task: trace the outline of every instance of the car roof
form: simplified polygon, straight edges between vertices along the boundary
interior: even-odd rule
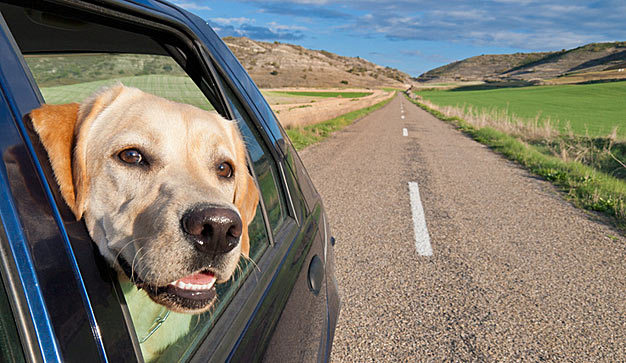
[[[156,42],[151,44],[146,42],[142,36],[123,29],[117,29],[96,23],[58,15],[39,9],[24,9],[19,6],[7,4],[0,4],[0,10],[16,38],[23,54],[60,53],[87,52],[91,53],[104,52],[110,53],[114,52],[123,53],[127,52],[168,55],[167,51]],[[116,7],[122,10],[132,7],[135,12],[139,11],[144,14],[182,24],[188,22],[186,18],[195,16],[171,4],[164,2],[137,2],[110,0],[100,2],[109,6],[108,10]],[[106,15],[103,7],[92,7],[93,14]],[[68,3],[68,12],[81,1],[73,1],[71,7]],[[137,19],[128,19],[130,24]],[[86,1],[83,7],[88,7]]]

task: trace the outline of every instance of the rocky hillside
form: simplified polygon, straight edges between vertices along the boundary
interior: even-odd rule
[[[469,58],[434,69],[419,76],[416,80],[422,82],[471,81],[533,81],[540,82],[549,79],[577,74],[618,70],[626,67],[626,42],[615,42],[611,43],[593,43],[569,50],[563,50],[556,52],[534,53],[522,53],[499,55],[483,55]]]
[[[371,88],[384,86],[401,87],[412,82],[409,75],[393,68],[379,66],[363,59],[341,56],[325,51],[310,50],[300,46],[276,42],[272,43],[256,41],[243,37],[225,37],[224,41],[239,60],[258,86],[262,88],[297,87],[362,87]]]

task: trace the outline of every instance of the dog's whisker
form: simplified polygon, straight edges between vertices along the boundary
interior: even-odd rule
[[[147,240],[150,238],[148,237],[140,237],[138,238],[134,238],[125,243],[125,245],[120,249],[118,251],[115,257],[115,260],[117,260],[120,256],[124,249],[133,244],[136,242],[143,240]]]
[[[244,261],[245,261],[252,264],[254,269],[255,269],[259,272],[261,272],[260,268],[258,266],[254,260],[248,256],[242,255],[239,264],[241,264],[243,260]]]
[[[246,256],[242,255],[238,266],[244,263],[244,261],[252,264],[254,269],[256,269],[260,274],[261,270],[260,269],[254,260],[248,256]],[[257,281],[258,283],[258,275],[254,274],[255,278]]]
[[[135,254],[131,263],[131,282],[132,280],[134,284],[137,281],[133,281],[135,277],[135,273],[134,271],[135,267],[135,263],[140,252],[144,247],[140,247],[135,253]],[[140,259],[138,260],[141,260],[141,256]]]

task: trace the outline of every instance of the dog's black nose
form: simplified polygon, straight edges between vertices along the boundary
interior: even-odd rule
[[[208,206],[206,207],[195,208],[186,212],[181,219],[182,228],[189,236],[196,249],[201,252],[214,255],[227,253],[233,249],[237,244],[242,232],[242,221],[238,214],[232,209],[219,207]]]

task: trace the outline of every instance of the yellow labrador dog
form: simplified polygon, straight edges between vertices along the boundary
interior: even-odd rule
[[[31,120],[47,152],[62,195],[77,219],[84,218],[89,233],[101,253],[112,266],[122,272],[154,301],[175,312],[196,314],[209,310],[216,299],[215,284],[229,280],[242,255],[247,256],[249,249],[248,226],[255,214],[259,196],[255,182],[248,172],[245,148],[236,125],[213,112],[208,112],[189,105],[177,103],[119,84],[99,91],[80,104],[46,105],[31,112]]]

